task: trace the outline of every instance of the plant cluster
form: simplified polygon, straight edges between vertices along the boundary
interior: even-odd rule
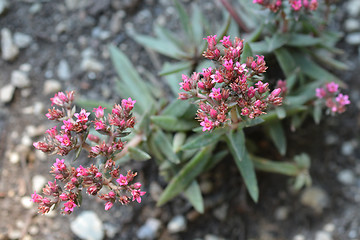
[[[54,120],[62,123],[59,132],[56,126],[46,131],[47,134],[44,142],[36,142],[33,144],[35,148],[49,154],[68,155],[72,150],[77,151],[75,159],[71,162],[65,162],[65,159],[61,159],[57,158],[51,169],[50,173],[55,177],[54,182],[49,181],[43,190],[41,195],[35,192],[32,195],[32,201],[38,204],[38,208],[39,212],[44,214],[63,202],[62,214],[71,214],[76,206],[81,206],[82,196],[82,191],[86,191],[90,195],[96,196],[105,201],[105,210],[109,210],[117,200],[122,204],[127,204],[132,200],[141,203],[141,197],[146,193],[140,189],[142,184],[140,182],[132,183],[137,174],[130,171],[125,175],[120,174],[120,167],[116,165],[113,159],[115,155],[124,149],[124,143],[120,138],[128,134],[127,130],[134,127],[135,119],[131,112],[136,101],[130,98],[122,100],[121,105],[115,104],[111,112],[105,117],[104,108],[100,106],[93,109],[95,116],[94,120],[88,119],[91,113],[83,109],[78,113],[76,113],[76,108],[73,104],[74,98],[74,91],[65,93],[59,92],[51,99],[52,105],[56,105],[57,108],[53,107],[46,115],[49,120]],[[99,167],[92,163],[89,167],[78,166],[74,168],[73,164],[84,148],[89,152],[89,158],[102,157]],[[100,134],[107,136],[107,141],[100,141],[100,138],[89,133],[92,127]],[[106,194],[104,188],[105,185],[108,189]],[[58,184],[61,182],[63,187]]]

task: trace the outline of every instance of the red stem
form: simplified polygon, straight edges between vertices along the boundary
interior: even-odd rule
[[[226,0],[219,0],[233,18],[241,29],[245,32],[248,33],[250,32],[250,29],[246,26],[244,22],[238,14],[234,11],[234,7]]]

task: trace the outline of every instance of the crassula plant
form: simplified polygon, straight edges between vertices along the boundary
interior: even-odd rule
[[[63,156],[68,155],[72,151],[76,151],[75,159],[69,160],[56,158],[56,161],[51,168],[50,172],[55,178],[54,182],[49,181],[47,185],[44,187],[41,195],[35,192],[32,195],[32,201],[38,204],[38,208],[39,212],[45,214],[58,205],[63,203],[62,214],[71,214],[75,207],[81,206],[82,194],[83,191],[90,195],[96,196],[105,201],[105,210],[109,210],[116,201],[122,204],[127,204],[132,201],[141,202],[141,197],[146,193],[140,189],[142,184],[134,181],[136,173],[129,171],[124,176],[120,172],[120,168],[115,164],[114,157],[125,148],[124,142],[120,139],[130,133],[126,130],[133,128],[135,123],[135,117],[133,117],[131,112],[136,101],[130,98],[122,100],[121,104],[115,104],[110,112],[106,117],[104,113],[105,108],[100,106],[93,109],[94,115],[93,121],[90,118],[91,113],[82,108],[77,114],[76,109],[73,105],[74,97],[74,91],[65,93],[59,92],[51,99],[52,105],[57,106],[49,110],[46,116],[48,119],[61,123],[60,129],[57,125],[46,131],[46,136],[44,141],[36,142],[33,144],[35,148],[49,154],[55,154]],[[75,161],[79,156],[82,150],[88,151],[88,158],[100,158],[99,164],[94,164],[94,160],[90,160],[89,166],[77,165]],[[88,133],[92,129],[107,137],[105,141],[96,136]]]

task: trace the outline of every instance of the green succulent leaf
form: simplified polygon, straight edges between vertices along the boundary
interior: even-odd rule
[[[161,113],[161,115],[167,116],[180,117],[184,115],[191,105],[191,103],[189,103],[189,101],[177,99],[174,99]]]
[[[201,133],[196,137],[191,140],[184,145],[182,147],[183,150],[191,149],[195,149],[199,148],[218,142],[225,132],[223,129],[222,129],[207,133]]]
[[[191,183],[186,189],[184,192],[185,197],[187,198],[197,212],[202,213],[204,213],[204,203],[200,188],[198,182],[195,180],[191,182]]]
[[[128,147],[129,154],[131,158],[137,161],[142,161],[146,160],[151,159],[151,156],[147,153],[140,149],[135,147]]]
[[[160,206],[164,204],[186,189],[197,176],[202,173],[204,168],[208,162],[211,156],[212,151],[212,147],[209,146],[204,148],[193,157],[180,171],[170,182],[160,197],[157,203],[157,206]]]
[[[190,22],[190,18],[186,11],[186,10],[182,4],[177,0],[173,0],[176,8],[179,15],[180,20],[182,27],[187,35],[189,40],[192,39],[193,39],[192,34],[193,34],[191,30]]]
[[[158,130],[152,134],[156,135],[154,137],[155,143],[160,152],[161,152],[166,156],[167,160],[168,160],[173,163],[178,164],[180,163],[180,160],[173,150],[171,142],[164,132],[160,130]]]
[[[313,117],[316,124],[319,124],[321,120],[322,114],[322,103],[319,101],[315,101],[313,113]]]
[[[247,41],[244,45],[243,52],[241,56],[241,63],[246,63],[247,57],[253,56],[253,53],[250,45]]]
[[[162,68],[160,72],[159,73],[160,76],[167,75],[175,73],[182,72],[188,69],[190,72],[191,66],[192,68],[192,63],[188,61],[179,61],[181,62],[171,63],[165,62],[165,63]]]
[[[161,115],[163,116],[151,116],[151,121],[158,126],[163,129],[169,131],[188,131],[198,126],[197,122],[193,120],[186,120],[180,119],[176,117],[170,116],[165,116]]]
[[[139,113],[145,113],[146,109],[151,108],[152,105],[155,105],[155,100],[149,91],[145,82],[144,82],[136,71],[135,68],[125,54],[116,47],[111,44],[109,48],[112,61],[114,65],[115,69],[118,74],[123,85],[129,91],[128,94],[137,101],[134,108],[139,108],[141,112]]]
[[[242,130],[232,131],[226,135],[226,141],[230,151],[234,158],[236,164],[243,178],[248,191],[252,199],[256,202],[258,201],[259,191],[255,171],[253,163],[250,158],[245,146],[245,139],[244,134]]]
[[[250,155],[252,156],[249,157],[253,160],[254,165],[257,170],[268,172],[281,174],[289,176],[296,176],[300,173],[301,169],[294,163],[289,162],[285,162],[273,161],[268,159]]]
[[[92,112],[93,110],[93,108],[97,108],[100,106],[107,108],[103,111],[106,113],[111,113],[111,109],[114,107],[112,105],[106,102],[100,101],[91,100],[83,99],[79,99],[78,101],[77,99],[75,103],[80,107]]]
[[[279,48],[274,51],[274,53],[279,64],[286,77],[288,78],[292,75],[293,75],[296,69],[296,64],[292,56],[288,50],[287,49],[283,47],[284,48]]]
[[[201,46],[202,42],[203,42],[204,32],[204,26],[203,21],[204,23],[204,17],[200,9],[197,4],[194,4],[193,6],[191,22],[191,27],[193,34],[193,40],[196,46]]]
[[[307,47],[316,45],[322,42],[322,39],[314,37],[310,35],[306,34],[292,33],[294,34],[291,34],[287,42],[287,45],[294,47]]]
[[[281,155],[284,156],[286,152],[287,145],[285,133],[282,126],[280,121],[272,121],[272,122],[267,124],[267,128],[270,136],[273,142]]]

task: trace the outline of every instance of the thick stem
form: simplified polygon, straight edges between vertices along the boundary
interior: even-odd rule
[[[250,32],[250,29],[246,26],[244,22],[238,14],[234,11],[234,7],[226,0],[220,0],[220,1],[226,9],[236,22],[238,25],[243,31],[247,33]]]

